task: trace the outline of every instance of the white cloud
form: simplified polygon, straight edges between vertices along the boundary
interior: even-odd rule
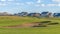
[[[39,7],[42,6],[40,7],[45,7],[47,5],[43,4],[35,4],[35,6]]]
[[[26,5],[23,3],[16,3],[16,5]]]
[[[16,5],[20,5],[20,3],[16,3]]]
[[[5,1],[3,2],[8,1],[16,1],[14,0],[0,0],[1,1]]]
[[[7,1],[5,0],[0,0],[1,1]]]
[[[57,4],[47,4],[47,6],[57,6]]]
[[[42,0],[37,0],[37,3],[40,3],[41,1]]]
[[[40,5],[39,4],[35,4],[35,6],[39,7]]]
[[[2,3],[0,3],[0,6],[6,6],[8,4]]]
[[[47,6],[51,6],[49,7],[55,6],[59,6],[60,8],[60,4],[47,4]]]
[[[57,5],[60,6],[60,4]]]
[[[15,1],[13,0],[7,0],[10,1]]]
[[[45,7],[45,4],[41,4],[42,7]]]
[[[51,1],[56,2],[60,3],[60,0],[53,0]]]
[[[31,5],[35,3],[32,2],[26,2],[27,5]]]
[[[20,5],[26,5],[24,3],[20,3]]]
[[[47,5],[43,4],[35,4],[36,7],[41,7],[39,6],[46,7],[52,7],[59,6],[60,8],[60,4],[45,4]]]

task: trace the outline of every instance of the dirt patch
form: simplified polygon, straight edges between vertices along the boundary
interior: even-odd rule
[[[38,23],[27,23],[19,25],[7,26],[3,26],[3,28],[20,28],[31,27],[35,25],[38,25]]]

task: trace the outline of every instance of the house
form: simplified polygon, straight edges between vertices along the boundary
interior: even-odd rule
[[[49,16],[50,18],[53,17],[52,13],[50,11],[48,14],[48,18]]]
[[[41,17],[51,17],[52,13],[48,12],[42,12],[41,15]]]
[[[47,17],[48,16],[48,12],[42,12],[41,15],[41,17]]]
[[[0,12],[0,16],[11,16],[13,15],[7,12]]]
[[[28,15],[28,16],[35,17],[40,17],[41,14],[39,13],[31,13],[29,14]]]
[[[28,16],[32,16],[36,13],[29,13]]]
[[[60,17],[60,13],[54,13],[53,16],[56,17]]]
[[[20,13],[15,14],[17,13],[13,14],[16,16],[27,16],[29,14],[26,12],[22,12]]]
[[[18,15],[23,16],[27,16],[29,14],[26,12],[20,12],[22,13],[18,13]]]
[[[17,16],[19,15],[15,13],[12,15]]]

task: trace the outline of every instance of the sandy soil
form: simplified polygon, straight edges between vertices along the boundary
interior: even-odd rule
[[[27,23],[19,25],[7,26],[2,26],[2,28],[20,28],[31,27],[35,25],[38,25],[38,23]]]

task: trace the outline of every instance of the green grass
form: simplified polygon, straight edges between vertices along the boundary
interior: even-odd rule
[[[33,28],[34,27],[28,28],[0,28],[0,34],[60,34],[60,24],[57,25],[52,25],[47,27],[43,27]],[[38,19],[40,18],[30,17],[24,17],[12,16],[0,16],[0,26],[4,26],[15,25],[19,24],[26,23],[38,22],[45,21],[49,20],[53,22],[59,22],[60,23],[60,18],[42,18]]]

